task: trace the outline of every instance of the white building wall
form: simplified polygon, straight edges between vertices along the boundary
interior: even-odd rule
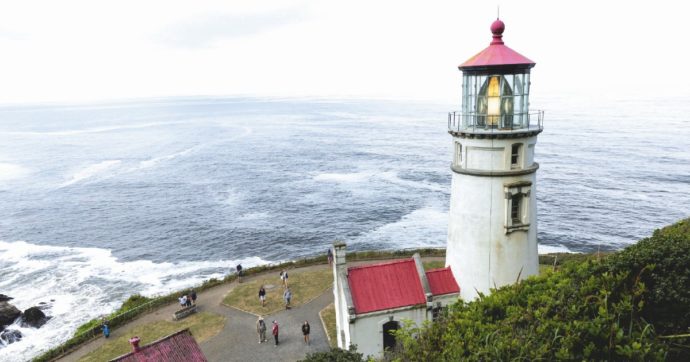
[[[358,315],[354,323],[350,324],[350,332],[352,343],[356,345],[358,352],[362,353],[366,356],[370,355],[375,357],[381,357],[383,352],[383,325],[391,320],[398,321],[401,327],[403,326],[403,320],[410,320],[419,325],[421,325],[426,318],[426,306],[422,306],[414,309],[380,312],[375,312],[368,314]]]
[[[480,139],[454,138],[454,142],[462,143],[463,153],[462,162],[454,167],[473,173],[484,173],[484,176],[453,172],[451,191],[446,265],[450,266],[461,289],[461,298],[468,301],[477,297],[477,292],[488,293],[490,288],[504,286],[538,273],[536,190],[536,172],[511,176],[491,175],[487,173],[511,172],[511,146],[515,143],[521,143],[520,169],[533,168],[534,146],[536,142],[536,136],[516,139]],[[530,224],[525,230],[518,230],[507,232],[506,225],[509,219],[509,206],[505,193],[505,185],[529,182],[529,196],[523,199],[525,220]]]

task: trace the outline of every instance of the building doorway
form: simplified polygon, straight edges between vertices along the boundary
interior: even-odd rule
[[[392,333],[400,328],[399,322],[395,321],[389,321],[383,325],[383,345],[384,351],[394,349],[396,345],[396,341],[395,337]]]

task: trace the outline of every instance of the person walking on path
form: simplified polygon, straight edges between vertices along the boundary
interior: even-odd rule
[[[262,343],[266,341],[266,330],[267,328],[264,320],[262,316],[259,316],[259,317],[256,323],[256,329],[260,339],[259,343]]]
[[[265,286],[261,285],[258,294],[259,298],[261,302],[262,307],[265,307],[266,292],[264,287]]]
[[[288,274],[286,270],[282,270],[284,271],[281,271],[280,276],[281,279],[285,288],[289,287],[288,286]]]
[[[192,305],[196,306],[197,294],[195,290],[191,290],[190,295],[192,303]]]
[[[330,267],[331,264],[332,265],[333,260],[333,256],[331,248],[328,248],[327,255],[327,259]]]
[[[292,294],[289,287],[285,289],[283,297],[285,301],[285,306],[286,310],[289,309],[290,309],[290,305]]]
[[[301,327],[304,338],[305,343],[308,345],[310,345],[309,337],[310,331],[310,326],[308,322],[308,321],[305,320]]]
[[[179,299],[178,297],[179,304],[183,307],[185,307],[187,302],[187,298],[186,295],[182,295]]]
[[[279,343],[279,326],[277,322],[274,319],[272,329],[272,333],[274,337],[275,341],[275,346],[277,347]]]

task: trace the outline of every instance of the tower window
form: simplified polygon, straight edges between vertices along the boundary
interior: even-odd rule
[[[504,184],[505,200],[505,224],[504,224],[506,233],[522,230],[523,231],[529,230],[530,224],[529,216],[531,208],[530,207],[531,181],[519,181],[511,183]]]
[[[455,144],[455,149],[454,162],[456,166],[460,166],[462,162],[462,147],[461,143],[457,142]]]
[[[518,143],[512,145],[511,150],[511,168],[520,168],[520,156],[522,145]]]
[[[513,225],[521,224],[522,219],[521,214],[521,206],[523,195],[521,194],[516,194],[511,196],[511,211],[510,209],[511,220]]]

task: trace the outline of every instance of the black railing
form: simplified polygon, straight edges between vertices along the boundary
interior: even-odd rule
[[[488,133],[510,131],[520,131],[543,130],[543,125],[544,111],[538,110],[529,112],[499,115],[492,115],[473,113],[463,113],[458,111],[448,112],[448,130],[451,132],[467,132]]]

